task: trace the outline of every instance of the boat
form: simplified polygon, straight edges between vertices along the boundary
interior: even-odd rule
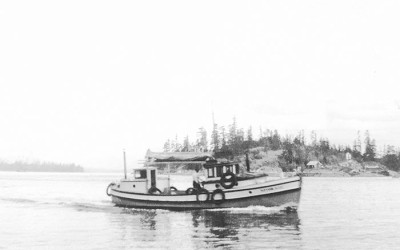
[[[112,201],[116,206],[133,208],[181,210],[227,208],[239,207],[260,206],[270,207],[277,206],[286,206],[295,207],[299,204],[302,184],[302,178],[298,175],[287,177],[272,177],[267,174],[251,172],[249,164],[247,164],[247,171],[237,162],[219,162],[208,152],[189,152],[159,153],[147,151],[143,167],[134,168],[131,176],[127,176],[125,156],[124,152],[124,178],[119,181],[110,183],[106,191],[107,195],[111,196]],[[170,175],[170,169],[172,165],[201,167],[206,174],[199,188],[189,187],[184,190],[179,190],[172,185]],[[158,175],[159,170],[169,172],[167,177]]]

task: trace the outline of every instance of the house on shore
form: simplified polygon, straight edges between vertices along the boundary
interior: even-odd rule
[[[347,161],[349,161],[353,158],[352,157],[351,153],[347,152],[345,155]]]
[[[321,164],[319,161],[309,161],[311,162],[307,163],[306,167],[309,169],[322,168],[323,168],[322,162]]]

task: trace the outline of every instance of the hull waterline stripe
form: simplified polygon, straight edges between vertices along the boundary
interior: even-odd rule
[[[268,196],[278,195],[280,194],[289,193],[289,192],[301,190],[301,187],[297,187],[299,188],[294,188],[281,191],[274,192],[272,193],[258,194],[250,196],[238,197],[236,198],[226,199],[226,201],[233,201],[237,200],[253,198],[253,197]],[[112,195],[114,194],[110,195],[113,196],[117,198],[135,201],[144,201],[148,202],[165,203],[171,203],[175,204],[180,203],[184,204],[189,203],[194,201],[169,201],[151,200],[147,200],[131,198],[122,197],[117,195]],[[213,201],[209,200],[205,202],[211,202]],[[191,195],[186,195],[189,196]]]
[[[226,193],[242,191],[245,191],[257,189],[270,187],[282,185],[291,183],[296,182],[301,182],[301,180],[295,180],[293,181],[276,184],[269,185],[265,186],[251,188],[243,189],[224,189],[225,194]],[[151,196],[171,196],[171,195],[167,195],[159,194],[161,195],[153,194],[136,193],[130,192],[122,191],[114,189],[111,190],[120,193],[136,195]],[[191,196],[187,194],[175,194],[177,195],[172,195],[174,196]]]

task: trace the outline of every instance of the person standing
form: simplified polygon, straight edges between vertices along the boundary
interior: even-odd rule
[[[197,190],[201,189],[200,180],[200,178],[199,167],[196,167],[195,172],[192,176],[193,176],[193,188],[197,189]]]

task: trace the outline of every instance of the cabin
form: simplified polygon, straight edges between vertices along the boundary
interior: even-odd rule
[[[221,179],[222,175],[228,172],[230,172],[236,175],[238,175],[240,171],[239,163],[234,162],[231,162],[227,163],[207,163],[202,166],[206,169],[208,179]]]
[[[132,177],[125,179],[121,180],[120,185],[121,189],[130,190],[136,193],[146,193],[153,187],[155,187],[162,191],[166,188],[168,188],[170,183],[168,178],[163,178],[157,177],[157,168],[153,167],[145,167],[141,168],[137,168],[133,169]]]
[[[311,161],[307,164],[307,168],[313,169],[316,168],[323,168],[322,162],[321,164],[319,161]]]

